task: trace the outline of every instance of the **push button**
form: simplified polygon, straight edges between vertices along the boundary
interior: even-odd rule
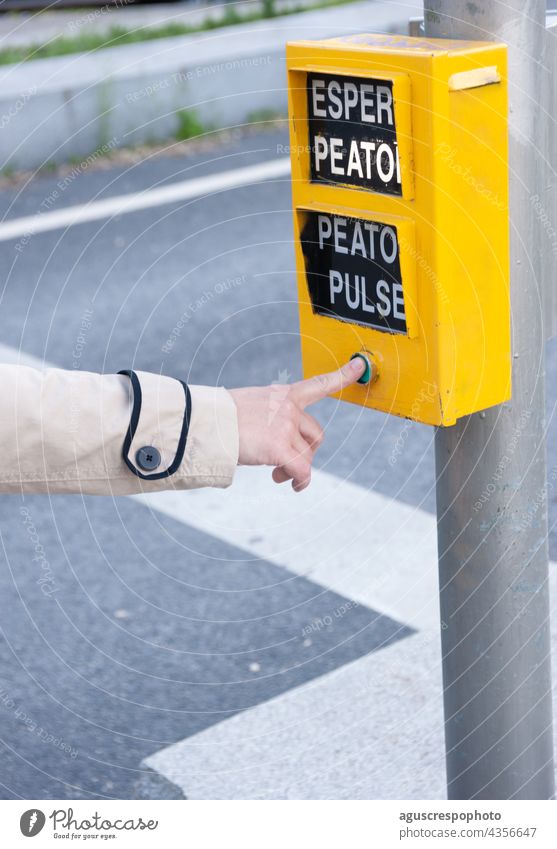
[[[360,384],[367,385],[377,376],[377,370],[375,365],[372,361],[369,356],[362,352],[357,352],[352,355],[350,359],[361,358],[364,362],[366,367],[362,375],[357,382]]]
[[[136,453],[136,463],[143,471],[152,471],[157,469],[161,462],[161,455],[157,448],[150,446],[142,446]]]

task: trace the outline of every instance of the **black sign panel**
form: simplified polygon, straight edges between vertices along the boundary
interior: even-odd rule
[[[402,195],[392,82],[388,80],[309,73],[307,77],[309,136],[312,181],[342,184],[393,195]]]
[[[406,334],[407,327],[401,275],[398,236],[396,227],[372,221],[320,212],[308,212],[301,238],[309,290],[314,312],[340,320],[385,331]]]

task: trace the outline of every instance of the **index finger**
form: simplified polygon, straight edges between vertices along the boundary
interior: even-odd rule
[[[322,374],[293,384],[291,392],[299,406],[305,407],[338,392],[355,383],[362,377],[366,367],[365,361],[359,356],[351,360],[336,371]]]

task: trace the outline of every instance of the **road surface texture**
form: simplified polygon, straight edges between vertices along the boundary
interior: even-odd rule
[[[3,798],[128,798],[135,795],[285,797],[420,797],[426,779],[432,795],[443,795],[443,774],[435,569],[433,429],[328,399],[314,408],[328,435],[318,457],[315,484],[301,496],[272,484],[269,470],[240,470],[237,488],[145,498],[60,496],[0,497],[1,558],[0,563],[0,728]],[[161,371],[197,383],[237,386],[299,379],[300,361],[289,177],[285,175],[179,201],[2,240],[1,359],[26,358],[71,369],[113,372],[127,368]],[[0,192],[0,238],[7,222],[165,186],[285,158],[287,133],[277,127],[187,155],[150,157],[143,161],[42,177]],[[548,423],[552,559],[557,559],[557,344],[548,344]],[[364,751],[373,781],[363,776],[356,750]],[[297,753],[307,741],[308,756],[287,755],[288,740]]]

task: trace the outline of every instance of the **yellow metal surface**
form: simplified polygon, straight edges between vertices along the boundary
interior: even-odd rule
[[[303,368],[306,377],[334,369],[359,350],[371,353],[379,369],[379,379],[368,385],[357,385],[343,392],[342,399],[433,425],[453,425],[458,418],[508,400],[511,392],[507,119],[507,58],[504,44],[373,35],[291,43],[287,49],[293,197]],[[307,216],[312,211],[396,226],[407,324],[407,333],[388,332],[316,312],[310,296],[305,258],[300,239]],[[314,73],[391,81],[403,194],[395,195],[343,183],[312,182],[308,114],[308,75]]]

